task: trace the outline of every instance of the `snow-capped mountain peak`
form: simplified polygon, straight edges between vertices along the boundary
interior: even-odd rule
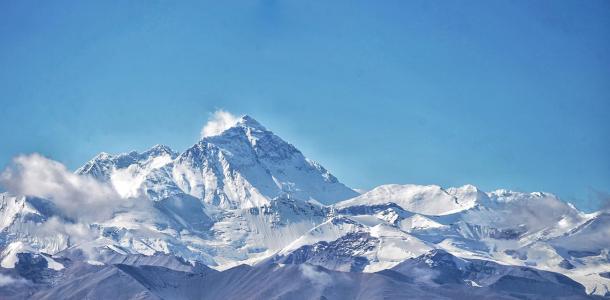
[[[241,127],[255,129],[261,131],[267,131],[267,129],[256,120],[252,117],[248,115],[243,115],[238,121],[235,126],[239,126]]]
[[[446,190],[436,185],[430,185],[426,186],[406,184],[408,185],[389,184],[380,186],[360,195],[355,198],[335,204],[336,209],[346,209],[350,207],[378,205],[393,203],[408,211],[425,215],[447,215],[463,211],[471,208],[475,206],[479,200],[483,197],[477,188],[471,185]]]
[[[187,193],[202,199],[207,203],[224,207],[240,207],[244,208],[265,205],[272,199],[285,194],[305,202],[312,199],[321,203],[328,204],[355,196],[358,194],[341,183],[325,169],[318,164],[307,159],[297,148],[283,140],[251,117],[245,115],[236,124],[217,135],[205,137],[178,157],[174,163],[173,176],[178,186]]]
[[[262,268],[279,262],[278,271],[290,264],[312,264],[336,271],[363,272],[380,272],[381,276],[396,276],[396,272],[426,269],[442,276],[431,281],[443,281],[447,274],[449,281],[477,288],[491,286],[498,278],[466,267],[452,268],[457,264],[498,268],[496,263],[516,266],[501,269],[511,273],[526,266],[564,274],[584,285],[588,293],[603,294],[610,290],[608,225],[610,216],[603,213],[585,214],[549,193],[524,193],[502,190],[487,193],[470,184],[450,189],[435,185],[387,184],[360,194],[344,185],[321,165],[305,157],[303,153],[247,115],[215,127],[196,143],[179,154],[162,144],[142,152],[135,151],[114,155],[102,152],[77,170],[76,174],[95,178],[84,178],[69,173],[71,182],[84,180],[102,191],[110,190],[119,208],[95,218],[82,219],[61,212],[66,206],[56,206],[52,200],[0,193],[0,263],[2,267],[19,269],[30,258],[57,271],[72,270],[81,256],[87,268],[109,268],[110,264],[140,259],[166,266],[171,259],[155,257],[159,254],[200,262],[220,270],[246,263]],[[39,253],[42,257],[24,256],[22,252]]]
[[[75,172],[81,175],[88,175],[112,184],[123,197],[135,196],[152,191],[148,195],[156,199],[177,193],[185,193],[201,199],[208,204],[225,208],[247,208],[268,205],[272,199],[284,195],[305,201],[314,200],[324,204],[329,204],[356,196],[358,194],[341,183],[321,165],[308,159],[294,146],[286,142],[248,115],[243,115],[235,124],[216,135],[206,136],[179,155],[166,146],[157,145],[141,153],[134,151],[117,155],[101,153]],[[157,190],[158,181],[171,188],[171,193]]]

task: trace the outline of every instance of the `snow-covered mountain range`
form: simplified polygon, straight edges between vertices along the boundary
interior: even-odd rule
[[[205,137],[182,153],[177,153],[166,146],[158,145],[142,153],[134,152],[116,155],[100,153],[72,174],[58,163],[37,155],[19,157],[0,177],[7,192],[0,195],[0,295],[4,298],[107,298],[112,297],[168,299],[269,298],[307,298],[350,299],[399,298],[409,295],[418,298],[461,298],[469,296],[494,299],[566,297],[571,299],[610,295],[610,210],[586,214],[548,192],[525,193],[503,190],[485,192],[472,185],[453,188],[412,185],[383,185],[361,194],[344,185],[326,169],[248,116],[243,116],[236,124],[216,135]]]

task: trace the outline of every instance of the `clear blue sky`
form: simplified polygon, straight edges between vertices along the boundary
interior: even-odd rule
[[[328,168],[348,185],[358,188],[371,188],[382,183],[413,183],[451,186],[472,183],[484,189],[508,188],[525,191],[549,190],[587,210],[596,207],[598,199],[610,191],[610,1],[245,1],[197,3],[158,1],[0,1],[0,165],[6,165],[16,154],[38,152],[75,168],[100,151],[122,152],[162,143],[180,151],[193,144],[210,113],[218,108],[252,116]]]

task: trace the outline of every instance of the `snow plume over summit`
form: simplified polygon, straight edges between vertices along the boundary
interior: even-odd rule
[[[218,135],[227,129],[235,125],[240,119],[240,118],[225,110],[219,109],[212,114],[208,121],[203,127],[201,131],[201,138]]]

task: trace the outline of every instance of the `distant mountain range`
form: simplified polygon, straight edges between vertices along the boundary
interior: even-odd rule
[[[454,188],[389,184],[360,194],[345,185],[321,165],[305,157],[297,148],[281,139],[249,116],[243,116],[236,124],[217,135],[205,137],[180,154],[160,144],[146,151],[115,155],[101,153],[69,175],[57,163],[36,155],[22,157],[1,175],[8,191],[0,196],[0,299],[439,299],[583,299],[610,296],[610,210],[586,214],[546,192],[525,193],[506,190],[485,192],[471,185]]]

